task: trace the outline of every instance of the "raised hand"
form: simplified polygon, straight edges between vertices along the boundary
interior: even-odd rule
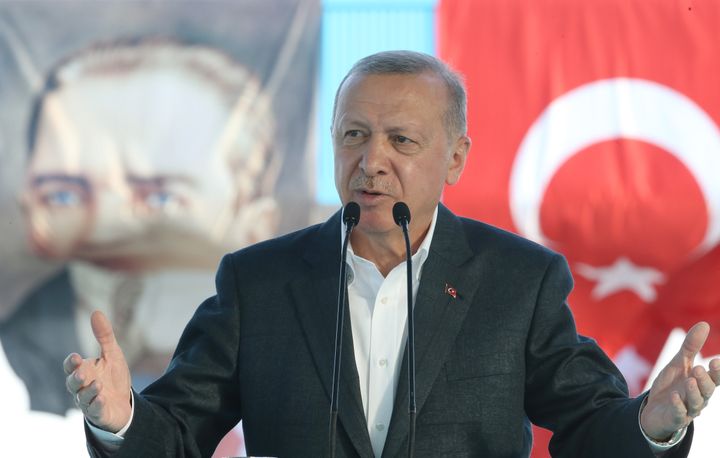
[[[645,433],[650,437],[661,442],[668,440],[675,432],[689,424],[706,406],[716,386],[720,385],[720,357],[710,361],[708,370],[701,366],[693,366],[695,357],[699,353],[709,334],[710,327],[706,322],[700,322],[693,326],[688,333],[679,351],[653,382],[646,405],[641,416],[641,425]]]
[[[77,353],[69,354],[63,364],[66,375],[66,388],[75,398],[76,403],[88,420],[99,428],[112,432],[118,432],[128,423],[131,413],[131,382],[129,369],[123,353],[116,340],[109,320],[100,311],[94,311],[91,317],[92,330],[101,350],[100,358],[84,359]]]

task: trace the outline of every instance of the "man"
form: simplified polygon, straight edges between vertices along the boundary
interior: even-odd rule
[[[218,49],[166,40],[137,40],[94,45],[63,60],[49,75],[46,87],[36,103],[29,131],[29,156],[23,203],[31,246],[40,257],[68,263],[29,295],[0,328],[0,338],[11,365],[28,390],[32,410],[64,415],[75,405],[63,386],[63,376],[51,368],[71,351],[95,352],[96,344],[87,324],[92,310],[99,309],[112,316],[136,386],[145,386],[164,371],[181,331],[200,300],[210,294],[213,267],[228,248],[248,245],[274,234],[278,208],[271,194],[276,172],[272,141],[275,128],[269,100],[256,76]]]
[[[333,124],[336,186],[343,202],[356,201],[362,209],[359,224],[351,236],[349,303],[351,323],[344,348],[339,409],[338,456],[403,456],[407,449],[408,432],[406,370],[403,363],[405,308],[404,241],[392,217],[393,204],[403,200],[411,209],[410,235],[414,261],[417,358],[417,421],[416,456],[528,456],[531,442],[530,420],[555,432],[550,451],[556,456],[652,457],[654,447],[672,457],[687,454],[691,432],[685,429],[700,412],[720,380],[720,360],[711,361],[709,370],[691,365],[708,332],[706,323],[693,328],[675,359],[659,376],[648,396],[628,400],[626,385],[610,361],[591,340],[577,336],[565,299],[572,286],[567,265],[560,256],[530,242],[478,222],[457,218],[439,203],[443,187],[459,180],[470,145],[465,126],[465,93],[459,78],[437,59],[413,52],[386,52],[360,60],[338,88]],[[83,359],[76,353],[64,361],[68,387],[88,419],[90,452],[99,456],[113,450],[120,456],[208,456],[224,431],[242,417],[249,455],[322,456],[327,453],[327,434],[336,294],[341,233],[339,213],[325,223],[242,250],[223,259],[217,275],[217,295],[202,304],[186,329],[166,374],[141,394],[130,393],[129,373],[109,322],[100,312],[92,316],[92,328],[103,352],[98,359]]]

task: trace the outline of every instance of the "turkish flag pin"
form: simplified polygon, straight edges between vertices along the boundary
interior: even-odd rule
[[[445,285],[445,293],[449,295],[454,299],[457,297],[457,291],[454,287],[447,283]]]

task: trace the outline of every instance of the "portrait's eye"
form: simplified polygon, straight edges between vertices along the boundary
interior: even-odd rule
[[[85,179],[80,177],[61,175],[48,175],[46,176],[38,176],[33,179],[31,186],[32,193],[40,204],[48,209],[57,210],[72,209],[84,206],[90,201],[90,187]]]
[[[159,189],[152,186],[141,186],[134,189],[135,196],[134,200],[141,210],[149,213],[162,212],[167,212],[172,211],[181,206],[181,199],[171,192],[163,189]]]
[[[42,199],[45,205],[55,207],[72,207],[80,205],[82,202],[82,198],[77,192],[70,190],[60,190],[43,195]]]
[[[140,214],[169,214],[185,206],[185,200],[180,193],[174,191],[171,181],[163,177],[142,178],[134,177],[128,177],[128,183],[132,189],[133,197],[133,202]]]
[[[396,140],[397,143],[404,144],[410,143],[411,141],[410,139],[404,136],[400,135],[398,135],[395,140]]]
[[[144,198],[144,201],[148,208],[158,210],[167,207],[168,205],[172,205],[175,199],[171,193],[164,191],[156,191],[147,194]]]

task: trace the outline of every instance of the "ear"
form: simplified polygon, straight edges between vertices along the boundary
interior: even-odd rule
[[[445,181],[447,185],[454,185],[458,181],[465,166],[467,155],[471,146],[471,139],[467,136],[460,136],[452,146],[451,155],[448,162],[448,169]]]

